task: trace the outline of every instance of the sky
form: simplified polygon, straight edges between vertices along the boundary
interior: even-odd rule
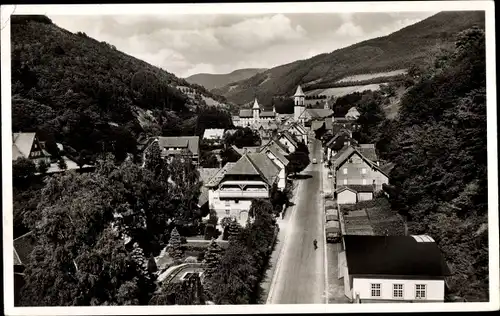
[[[117,49],[184,78],[197,73],[217,73],[221,74],[244,68],[269,68],[326,53],[369,39],[387,35],[402,28],[420,21],[438,12],[379,12],[375,13],[320,13],[264,14],[245,15],[241,14],[131,15],[83,15],[79,16],[57,15],[48,15],[55,24],[72,32],[85,32],[88,36],[114,45]]]

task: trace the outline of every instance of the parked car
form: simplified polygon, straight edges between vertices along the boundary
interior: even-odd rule
[[[333,176],[333,175],[330,171],[328,174],[328,178],[332,178]]]
[[[312,163],[314,164],[318,163],[317,162],[316,158],[313,158]]]
[[[328,243],[336,243],[340,242],[341,238],[340,226],[338,221],[329,221],[325,223],[325,227],[326,239]]]

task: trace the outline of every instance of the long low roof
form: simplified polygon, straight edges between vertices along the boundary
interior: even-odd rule
[[[444,258],[436,243],[431,241],[424,242],[420,242],[415,238],[411,236],[373,236],[345,235],[344,238],[348,270],[350,275],[391,275],[404,276],[441,277],[450,275],[450,271],[444,260]]]

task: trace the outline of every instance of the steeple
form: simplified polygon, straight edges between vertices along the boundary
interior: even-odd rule
[[[260,109],[260,107],[258,103],[257,98],[255,98],[253,108],[253,110],[258,109]]]
[[[305,94],[304,94],[300,85],[298,85],[296,92],[294,96],[295,97],[303,97],[301,96],[305,97]]]

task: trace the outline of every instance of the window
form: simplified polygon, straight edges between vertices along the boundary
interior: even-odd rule
[[[226,215],[229,216],[230,214],[230,209],[226,209]]]
[[[344,185],[347,185],[347,179],[344,179],[343,182]]]
[[[403,298],[403,284],[393,284],[393,298]]]
[[[380,297],[381,295],[381,284],[371,284],[371,297]]]
[[[225,202],[225,206],[228,207],[230,206],[230,201],[228,200],[226,201]]]
[[[362,168],[361,172],[362,174],[366,174],[366,170],[367,172],[366,168]]]
[[[347,174],[347,168],[343,168],[343,174]]]
[[[362,184],[364,185],[368,184],[365,182],[367,182],[366,179],[362,179]]]
[[[235,204],[238,204],[239,202],[239,200],[235,200]]]
[[[426,285],[424,284],[416,284],[415,298],[418,299],[425,299],[426,297]]]

